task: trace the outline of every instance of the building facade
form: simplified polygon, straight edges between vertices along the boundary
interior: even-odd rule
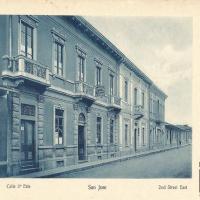
[[[150,148],[156,148],[165,144],[165,100],[167,97],[157,86],[153,85],[151,85],[150,90],[150,98],[149,102],[150,116],[149,115],[150,121],[150,144],[151,144]]]
[[[164,107],[166,96],[161,90],[118,49],[82,17],[74,16],[10,16],[0,16],[0,26],[2,30],[0,34],[1,43],[0,50],[0,148],[0,174],[5,177],[27,173],[38,170],[45,170],[99,160],[121,156],[160,147],[164,132]]]

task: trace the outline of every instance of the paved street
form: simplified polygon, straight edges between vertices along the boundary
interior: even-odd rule
[[[63,174],[55,177],[62,178],[119,178],[191,178],[191,146],[187,146],[179,149],[170,150],[165,152],[149,155],[144,157],[134,158],[130,160],[119,162],[117,162],[85,170],[78,172],[67,174]]]

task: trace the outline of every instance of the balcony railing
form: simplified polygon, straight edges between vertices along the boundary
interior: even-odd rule
[[[76,81],[75,84],[75,93],[79,95],[87,97],[91,97],[94,98],[94,87],[93,87],[89,85],[84,82],[80,81]]]
[[[138,119],[144,116],[144,109],[142,105],[134,105],[133,114],[136,120],[137,119]]]
[[[39,64],[38,62],[27,58],[21,55],[18,56],[13,58],[6,57],[2,58],[4,59],[4,69],[2,73],[2,77],[6,77],[21,78],[27,79],[27,80],[36,82],[46,86],[50,85],[49,76],[49,69],[43,65]]]
[[[109,96],[109,107],[111,107],[119,109],[121,108],[121,98],[117,96]]]
[[[97,85],[95,88],[95,96],[97,97],[101,97],[105,96],[105,87],[102,85]]]

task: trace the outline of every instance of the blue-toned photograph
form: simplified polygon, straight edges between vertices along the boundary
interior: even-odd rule
[[[192,178],[192,34],[192,17],[140,17],[94,16],[0,15],[0,177],[28,178],[125,178],[123,179]]]

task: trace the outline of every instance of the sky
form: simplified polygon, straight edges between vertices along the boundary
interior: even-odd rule
[[[88,21],[107,38],[116,46],[162,90],[166,93],[168,97],[165,104],[165,120],[170,123],[179,124],[187,124],[192,125],[192,33],[192,18],[188,17],[115,17],[105,16],[101,17],[87,16],[83,16]]]

